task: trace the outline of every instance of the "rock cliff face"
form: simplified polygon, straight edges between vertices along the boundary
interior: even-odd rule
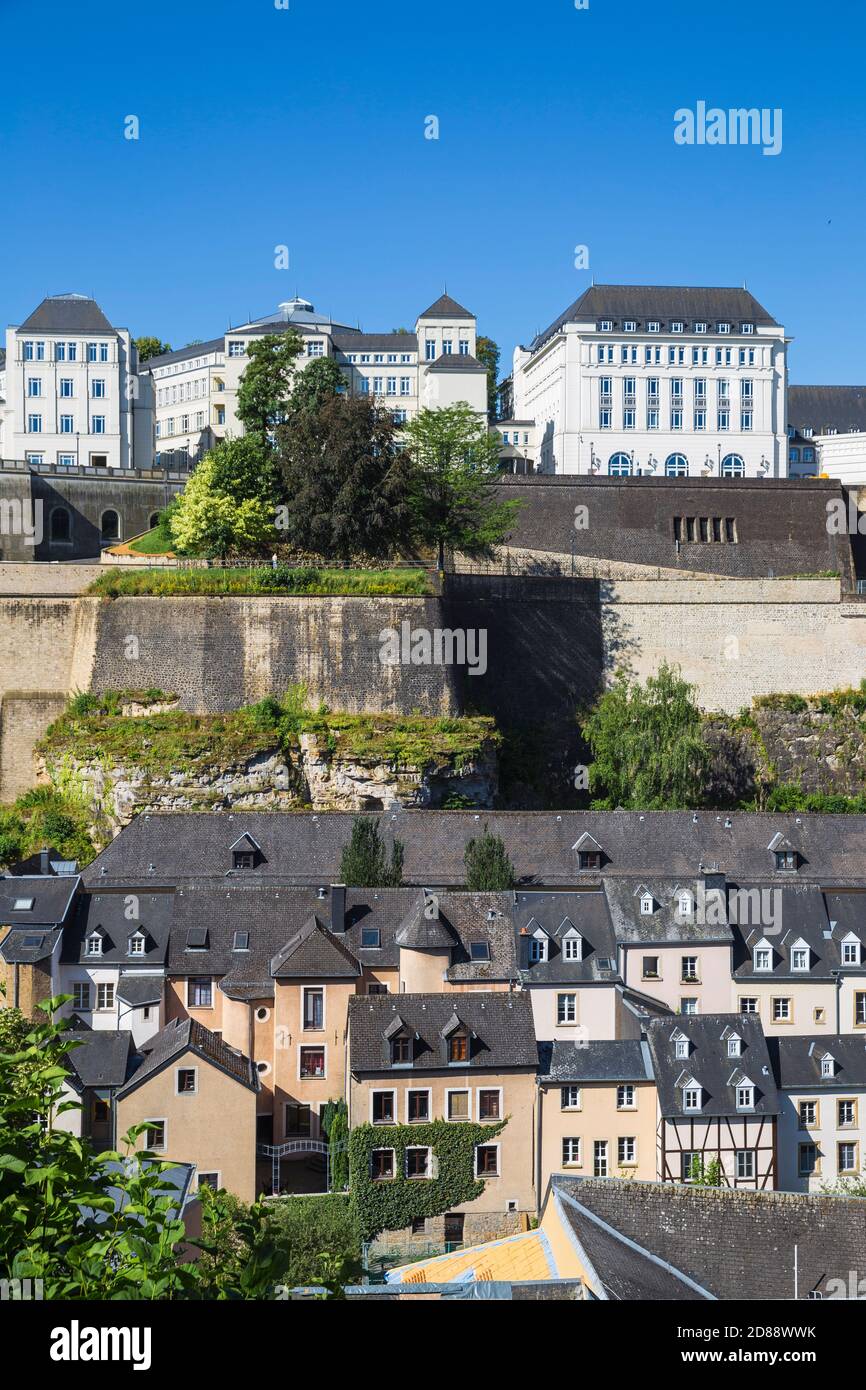
[[[866,703],[860,692],[842,692],[807,699],[794,696],[771,697],[765,704],[757,700],[745,721],[728,721],[716,717],[707,722],[707,738],[714,752],[712,783],[720,804],[758,797],[773,787],[793,786],[805,793],[850,796],[866,793]]]
[[[115,834],[140,811],[228,810],[233,809],[343,811],[383,810],[393,805],[436,808],[459,796],[462,804],[492,808],[498,787],[497,754],[493,744],[482,744],[477,755],[465,760],[440,756],[418,766],[399,766],[332,751],[314,735],[302,734],[290,756],[277,748],[267,749],[231,765],[154,775],[133,764],[112,766],[102,759],[83,760],[67,755],[63,759],[63,777],[75,779],[93,807],[94,821],[102,821],[102,833]],[[54,780],[58,770],[49,757],[40,763],[40,781]]]

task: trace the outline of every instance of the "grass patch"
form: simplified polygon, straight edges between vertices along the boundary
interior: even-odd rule
[[[157,526],[149,531],[130,540],[127,547],[131,553],[144,555],[172,555],[170,539],[163,528]]]
[[[288,758],[297,750],[301,733],[314,734],[327,752],[345,758],[395,767],[422,767],[448,760],[458,769],[500,742],[494,721],[488,717],[432,718],[416,715],[354,715],[308,710],[303,687],[294,687],[280,700],[270,696],[257,704],[222,714],[197,715],[175,710],[124,718],[121,707],[133,697],[133,692],[110,692],[102,696],[76,695],[58,720],[50,726],[38,749],[50,767],[68,761],[98,763],[110,767],[137,767],[150,778],[181,772],[192,774],[233,766],[275,749]],[[162,692],[137,692],[151,699],[138,702],[155,703]]]
[[[278,566],[275,570],[269,567],[252,567],[162,570],[108,570],[96,578],[86,590],[88,594],[111,598],[134,596],[267,595],[340,596],[424,596],[434,592],[430,575],[421,567],[388,570],[338,569]]]

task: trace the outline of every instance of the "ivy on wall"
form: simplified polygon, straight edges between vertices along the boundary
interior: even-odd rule
[[[477,1145],[492,1142],[507,1123],[507,1119],[493,1124],[456,1123],[439,1120],[423,1124],[385,1126],[364,1124],[351,1131],[349,1147],[351,1204],[362,1240],[370,1241],[383,1230],[401,1230],[417,1219],[439,1216],[457,1205],[476,1199],[484,1191],[485,1182],[474,1175],[474,1153]],[[430,1178],[405,1178],[405,1150],[411,1147],[430,1147],[435,1158],[435,1176]],[[394,1150],[394,1178],[375,1181],[371,1175],[373,1149]]]

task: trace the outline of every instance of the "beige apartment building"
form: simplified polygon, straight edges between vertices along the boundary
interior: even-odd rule
[[[656,1090],[648,1046],[640,1040],[612,1040],[571,1044],[559,1041],[540,1044],[541,1069],[538,1076],[538,1168],[542,1195],[553,1173],[567,1172],[586,1177],[656,1178],[656,1140],[657,1118]]]

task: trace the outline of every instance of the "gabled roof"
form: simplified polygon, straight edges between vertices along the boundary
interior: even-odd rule
[[[64,929],[61,959],[66,964],[87,962],[86,939],[95,934],[101,936],[103,944],[99,963],[135,966],[162,967],[166,960],[174,912],[174,897],[169,894],[144,891],[133,895],[137,900],[137,917],[129,919],[130,894],[98,891],[83,893],[79,896],[75,916]],[[130,956],[128,946],[130,936],[139,927],[144,931],[145,947],[143,954]]]
[[[74,1039],[80,1046],[73,1047],[66,1055],[67,1061],[78,1087],[120,1087],[127,1080],[134,1052],[132,1034],[129,1030],[102,1030],[75,1029],[63,1035],[65,1039]]]
[[[438,298],[428,309],[418,316],[421,319],[474,319],[475,315],[461,305],[446,293]]]
[[[863,1199],[721,1188],[713,1189],[668,1183],[595,1179],[556,1175],[551,1180],[551,1193],[569,1197],[587,1213],[591,1213],[620,1237],[620,1243],[601,1248],[589,1246],[593,1266],[610,1292],[621,1298],[684,1297],[684,1293],[652,1293],[638,1272],[624,1259],[623,1243],[651,1256],[719,1300],[771,1303],[781,1300],[806,1299],[812,1289],[828,1293],[828,1280],[840,1277],[847,1282],[848,1270],[866,1268],[866,1203]],[[588,1228],[583,1223],[578,1229],[578,1236]]]
[[[411,994],[351,997],[349,1001],[350,1064],[353,1073],[390,1071],[391,1067],[384,1045],[385,1031],[396,1018],[416,1037],[412,1067],[416,1071],[440,1071],[460,1077],[479,1069],[537,1069],[537,1050],[529,992],[511,993],[468,990],[458,994]],[[442,1039],[461,1026],[474,1035],[467,1064],[449,1068]]]
[[[789,385],[787,392],[787,414],[789,423],[799,430],[811,429],[814,434],[862,432],[866,429],[866,386],[801,386]]]
[[[756,1088],[754,1111],[756,1115],[773,1115],[779,1113],[780,1106],[775,1080],[759,1016],[728,1014],[678,1015],[676,1031],[687,1038],[689,1045],[687,1071],[683,1070],[683,1058],[677,1058],[672,1039],[670,1020],[648,1020],[645,1029],[657,1086],[660,1113],[667,1119],[683,1119],[684,1113],[681,1089],[693,1079],[703,1090],[701,1119],[737,1115],[735,1087],[731,1081],[731,1063],[723,1038],[725,1029],[734,1028],[743,1041],[738,1065],[752,1080]]]
[[[274,957],[271,962],[271,973],[274,978],[357,978],[361,973],[361,968],[357,960],[338,937],[327,929],[316,915],[312,914],[298,931]]]
[[[261,847],[255,839],[247,831],[230,846],[230,852],[240,851],[253,852],[261,852]]]
[[[568,893],[515,892],[514,896],[513,917],[521,978],[526,983],[537,985],[561,983],[615,983],[616,943],[604,894],[598,889]],[[547,960],[534,962],[530,960],[526,944],[527,937],[540,932],[547,938]],[[572,927],[581,938],[581,959],[566,959],[562,942]],[[613,971],[601,966],[601,961],[613,961]]]
[[[35,926],[50,927],[63,924],[79,888],[81,880],[78,874],[61,876],[49,875],[3,875],[0,879],[0,925],[19,926],[26,928]]]
[[[779,1087],[785,1090],[839,1089],[844,1090],[866,1090],[866,1040],[861,1034],[823,1036],[819,1041],[810,1036],[790,1036],[768,1039],[768,1045]],[[829,1053],[836,1064],[833,1077],[822,1076],[821,1059]]]
[[[114,329],[95,300],[87,296],[75,294],[64,294],[46,297],[19,327],[19,331],[33,331],[87,333],[93,332],[114,334]]]
[[[217,1068],[241,1084],[254,1091],[259,1089],[258,1076],[250,1059],[226,1045],[219,1036],[192,1019],[177,1019],[148,1041],[141,1049],[145,1055],[141,1063],[118,1093],[118,1099],[126,1096],[167,1065],[187,1052],[191,1052],[201,1060]]]

